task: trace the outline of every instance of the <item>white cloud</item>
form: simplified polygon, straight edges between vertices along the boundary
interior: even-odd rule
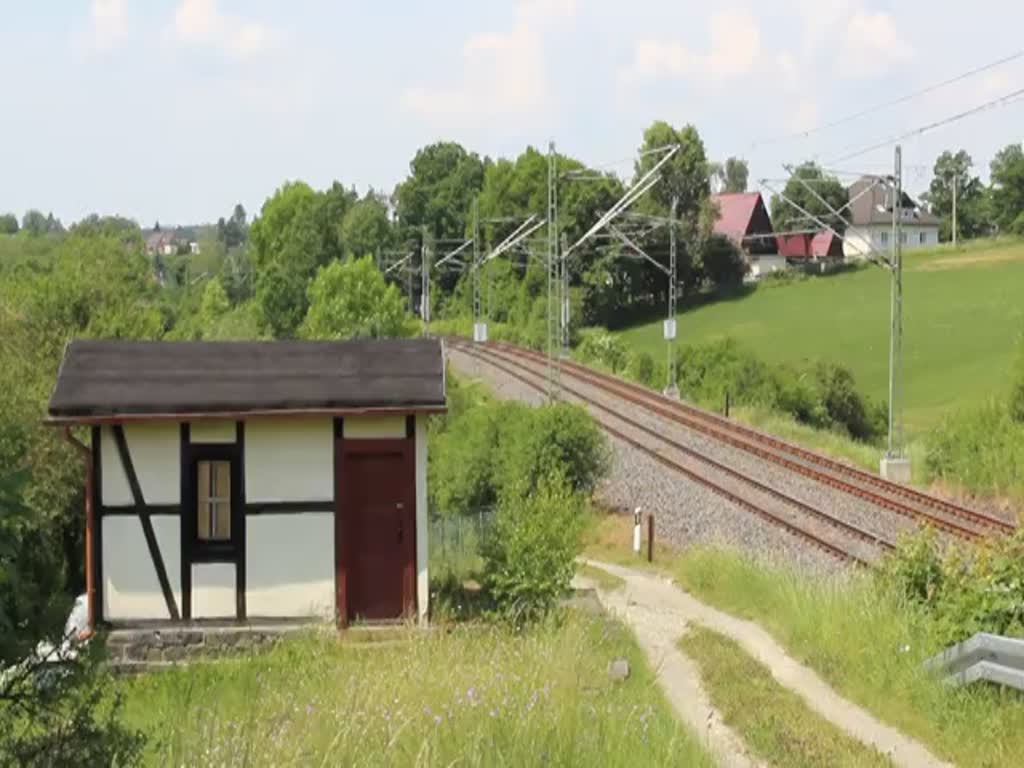
[[[625,82],[657,79],[661,77],[689,77],[698,69],[694,55],[678,42],[642,39],[635,42],[633,61],[629,68],[620,74],[620,79]]]
[[[724,78],[743,76],[751,71],[760,54],[760,32],[757,22],[747,10],[727,10],[715,14],[711,20],[711,46],[706,58],[706,67],[711,77]]]
[[[806,99],[804,99],[798,102],[796,109],[792,114],[789,120],[788,130],[797,133],[808,131],[818,126],[818,120],[819,110],[816,102]]]
[[[714,13],[708,21],[708,45],[703,51],[694,50],[677,41],[643,38],[635,42],[632,62],[618,74],[620,84],[628,84],[665,78],[687,79],[699,82],[715,82],[745,78],[755,75],[778,75],[782,83],[789,89],[795,88],[799,80],[799,69],[795,58],[788,50],[771,56],[762,48],[760,27],[754,16],[746,9],[729,9]]]
[[[810,56],[830,48],[835,38],[852,14],[855,4],[854,0],[795,0],[795,11],[800,20],[801,50],[803,55]]]
[[[545,71],[543,38],[545,27],[561,18],[572,16],[576,9],[576,0],[521,0],[516,7],[514,23],[509,31],[476,35],[467,40],[462,48],[463,70],[461,82],[452,86],[407,88],[401,97],[405,108],[421,116],[434,119],[471,116],[508,116],[536,110],[544,104],[547,97],[547,79]]]
[[[792,91],[797,89],[800,84],[800,67],[796,58],[790,51],[783,51],[775,56],[774,64],[786,89]]]
[[[179,44],[211,47],[240,58],[261,53],[273,47],[280,35],[272,28],[258,22],[249,21],[220,11],[216,0],[183,0],[175,11],[172,25],[167,34],[169,39]]]
[[[126,4],[125,0],[92,0],[90,8],[91,32],[91,43],[96,49],[105,50],[111,48],[128,37],[128,21]]]
[[[873,12],[858,8],[847,20],[840,50],[840,69],[842,74],[853,77],[874,77],[887,73],[894,67],[912,58],[913,50],[909,43],[901,36],[891,15],[881,11]]]

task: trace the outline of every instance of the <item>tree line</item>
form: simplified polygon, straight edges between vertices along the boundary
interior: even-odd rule
[[[921,195],[921,203],[940,220],[939,238],[943,243],[953,240],[953,208],[955,191],[957,239],[966,239],[1002,235],[1024,236],[1024,145],[1016,143],[1006,146],[996,154],[990,164],[990,182],[987,186],[973,171],[973,161],[967,150],[943,151],[935,161],[928,190]],[[845,218],[834,213],[848,202],[848,193],[841,181],[813,162],[807,162],[795,168],[783,191],[783,196],[841,234],[846,230]],[[777,194],[771,201],[772,226],[778,232],[807,228],[807,217]]]
[[[391,266],[406,256],[413,269],[419,268],[424,241],[437,257],[479,232],[480,253],[502,240],[529,214],[546,215],[549,157],[531,146],[513,158],[487,158],[450,141],[422,147],[411,160],[408,175],[389,195],[373,189],[361,194],[337,181],[320,191],[301,181],[288,181],[270,195],[253,219],[237,204],[214,224],[197,227],[199,252],[147,253],[139,224],[123,217],[91,215],[67,227],[52,215],[0,216],[0,282],[0,476],[6,484],[3,498],[18,499],[24,516],[0,516],[0,536],[17,543],[0,562],[0,637],[17,648],[49,618],[60,615],[46,595],[62,599],[81,588],[81,465],[59,435],[39,427],[65,343],[75,337],[191,339],[337,338],[415,333],[421,280]],[[747,264],[731,244],[711,234],[716,214],[712,191],[742,191],[748,182],[745,163],[732,157],[720,165],[710,162],[698,129],[658,121],[649,126],[639,141],[634,180],[652,169],[665,145],[680,147],[661,171],[661,181],[632,209],[648,221],[667,218],[675,201],[678,237],[677,281],[685,294],[717,289],[741,281]],[[610,241],[594,240],[576,249],[568,263],[573,322],[611,327],[663,309],[668,285],[665,275]],[[996,156],[987,188],[967,173],[971,163],[963,152],[939,157],[928,203],[943,216],[946,167],[954,167],[957,177],[961,235],[1024,230],[1024,156],[1012,145]],[[546,332],[546,243],[542,234],[536,243],[485,265],[481,299],[489,319],[523,328],[525,341],[540,341]],[[566,155],[558,155],[559,232],[572,243],[624,194],[626,183],[621,177]],[[432,274],[433,317],[466,318],[473,312],[472,280],[464,267]],[[798,172],[818,177],[823,198],[846,202],[843,185],[816,166],[806,165]],[[644,250],[667,265],[668,232],[660,226],[643,239]]]

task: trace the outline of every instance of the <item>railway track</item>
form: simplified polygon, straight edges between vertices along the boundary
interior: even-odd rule
[[[562,361],[562,372],[603,390],[675,423],[879,507],[918,523],[925,523],[956,537],[972,540],[994,533],[1005,534],[1016,530],[1016,526],[1006,521],[883,479],[864,471],[813,452],[693,406],[667,398],[646,388],[570,361]],[[546,365],[546,357],[540,353],[503,343],[487,344],[490,351]]]
[[[605,431],[642,452],[661,464],[708,488],[713,492],[833,557],[862,566],[869,566],[893,546],[891,540],[832,515],[675,440],[564,382],[562,389],[575,400],[587,405]],[[536,370],[537,361],[493,346],[482,347],[458,340],[450,340],[450,346],[487,364],[542,394],[546,392],[544,370]]]

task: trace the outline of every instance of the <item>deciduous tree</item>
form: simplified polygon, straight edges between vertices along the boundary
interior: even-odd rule
[[[66,612],[65,591],[75,595],[82,587],[82,463],[56,430],[39,427],[67,340],[82,337],[115,338],[156,338],[164,332],[164,317],[157,305],[156,289],[148,263],[137,248],[126,245],[119,237],[76,233],[54,240],[49,253],[33,260],[31,268],[0,275],[0,393],[0,475],[23,470],[26,480],[15,490],[28,515],[4,520],[17,528],[18,547],[28,558],[15,566],[25,581],[19,589],[22,619],[49,607],[53,598],[57,612]],[[31,642],[35,623],[18,625]],[[0,523],[0,539],[13,534]],[[39,607],[25,604],[39,599]],[[42,585],[37,592],[29,583]]]
[[[47,218],[42,212],[34,209],[30,209],[24,214],[21,227],[23,231],[32,236],[39,236],[47,233]]]
[[[485,163],[478,155],[466,151],[461,145],[451,142],[440,142],[421,148],[410,163],[410,176],[397,186],[394,194],[399,225],[411,232],[425,225],[435,239],[462,237],[465,233],[472,202],[483,186]]]
[[[710,195],[708,163],[703,142],[696,128],[689,124],[677,130],[664,121],[656,121],[645,131],[640,149],[641,156],[635,165],[635,175],[637,179],[656,165],[663,155],[651,151],[672,145],[678,145],[679,149],[661,170],[661,180],[648,195],[662,213],[667,213],[674,197],[678,199],[678,211],[681,218],[696,216],[704,199]]]
[[[410,330],[408,319],[405,314],[403,297],[395,285],[387,284],[371,255],[342,262],[334,262],[319,270],[308,291],[309,309],[301,330],[303,337],[317,339],[340,339],[356,337],[383,337],[408,335]]]
[[[308,281],[305,274],[290,268],[282,262],[272,261],[259,272],[256,282],[255,299],[264,325],[275,338],[286,338],[294,336],[301,323],[307,309],[306,290]]]
[[[207,282],[203,292],[200,308],[200,317],[203,328],[213,327],[219,319],[230,310],[230,301],[219,279],[215,278]]]
[[[713,236],[706,242],[701,255],[701,269],[703,277],[718,287],[727,287],[739,285],[749,268],[743,255],[731,240],[722,236]]]
[[[747,190],[749,171],[747,161],[734,157],[730,157],[723,163],[711,163],[710,170],[712,187],[716,193],[741,193]]]
[[[1012,144],[999,151],[990,166],[992,186],[992,207],[995,219],[1001,231],[1024,235],[1024,149],[1021,144]]]
[[[230,249],[242,245],[246,240],[248,232],[247,217],[243,204],[237,203],[234,208],[231,216],[227,219],[221,217],[217,223],[217,236],[224,244],[225,248]]]
[[[260,216],[252,223],[249,234],[249,248],[255,275],[256,299],[268,327],[277,335],[292,335],[306,313],[306,286],[319,267],[343,256],[340,236],[341,220],[347,207],[350,193],[337,183],[324,193],[318,193],[303,182],[288,182],[263,204]]]
[[[783,196],[773,195],[770,204],[773,227],[777,232],[793,230],[820,229],[820,225],[808,219],[793,203],[827,224],[841,234],[846,230],[842,218],[830,212],[829,208],[838,210],[848,202],[848,192],[837,178],[825,173],[815,162],[807,162],[797,167],[784,187]],[[815,196],[811,190],[824,199],[824,203]]]
[[[972,161],[970,156],[964,149],[953,153],[947,150],[940,154],[934,165],[933,177],[926,198],[933,212],[941,218],[940,235],[941,240],[952,240],[953,188],[956,184],[958,237],[972,238],[983,234],[988,230],[985,208],[985,190],[979,178],[971,174]]]
[[[391,245],[391,223],[386,202],[370,189],[364,198],[354,203],[347,211],[341,225],[341,240],[348,255],[374,255],[379,256]]]

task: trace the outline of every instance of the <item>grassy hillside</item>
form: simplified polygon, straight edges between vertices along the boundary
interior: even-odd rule
[[[907,428],[917,432],[934,424],[948,406],[977,403],[1006,390],[1015,341],[1024,324],[1024,242],[1000,240],[975,243],[956,251],[945,247],[905,255],[905,378]],[[759,287],[746,295],[686,310],[679,316],[680,343],[696,343],[730,337],[770,362],[799,362],[806,359],[832,360],[852,368],[862,391],[876,399],[886,398],[888,369],[889,275],[881,269],[872,267],[853,272],[774,286]],[[660,320],[621,332],[631,348],[646,349],[660,358],[664,351]]]

